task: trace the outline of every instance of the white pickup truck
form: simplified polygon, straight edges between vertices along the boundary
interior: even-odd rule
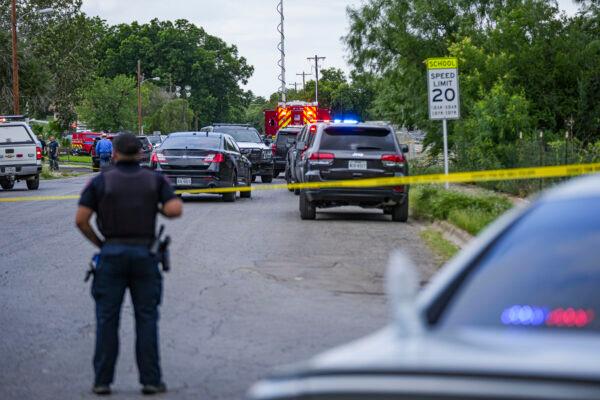
[[[27,189],[36,191],[39,187],[39,177],[42,170],[42,151],[41,146],[28,124],[21,122],[10,122],[6,123],[0,123],[0,186],[5,190],[13,189],[15,181],[26,181]]]

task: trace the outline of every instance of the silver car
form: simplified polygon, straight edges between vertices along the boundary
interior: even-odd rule
[[[338,400],[357,399],[545,399],[600,399],[600,177],[594,176],[574,180],[545,194],[525,209],[514,211],[498,220],[452,261],[418,294],[418,275],[413,265],[399,253],[392,256],[388,273],[388,288],[393,311],[392,323],[373,335],[322,354],[307,362],[286,368],[253,386],[248,394],[251,399],[334,399]]]

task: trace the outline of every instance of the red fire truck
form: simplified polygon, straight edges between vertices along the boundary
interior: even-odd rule
[[[280,129],[287,127],[289,125],[304,125],[320,121],[327,121],[331,120],[331,112],[329,109],[319,108],[317,103],[313,103],[298,101],[292,102],[280,103],[276,110],[264,110],[265,120],[265,135],[274,137]]]
[[[87,132],[81,132],[79,133],[74,133],[72,139],[72,149],[74,153],[81,154],[90,155],[95,142],[93,141],[97,138],[100,137],[101,133]]]

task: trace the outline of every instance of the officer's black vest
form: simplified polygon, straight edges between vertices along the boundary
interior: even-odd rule
[[[117,167],[103,173],[104,185],[104,192],[99,204],[97,223],[101,233],[106,239],[136,239],[153,238],[155,234],[156,217],[158,208],[159,195],[158,190],[158,180],[154,172],[145,169],[129,170]]]

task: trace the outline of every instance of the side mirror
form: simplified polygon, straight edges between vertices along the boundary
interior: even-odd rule
[[[401,144],[401,150],[403,154],[407,154],[409,151],[409,146],[407,144],[403,144],[402,146]]]
[[[412,261],[400,251],[396,251],[391,254],[386,277],[386,287],[389,301],[391,305],[394,326],[399,335],[404,336],[416,336],[422,334],[425,330],[425,325],[422,317],[419,313],[416,306],[416,300],[420,284],[419,274],[416,267]]]

